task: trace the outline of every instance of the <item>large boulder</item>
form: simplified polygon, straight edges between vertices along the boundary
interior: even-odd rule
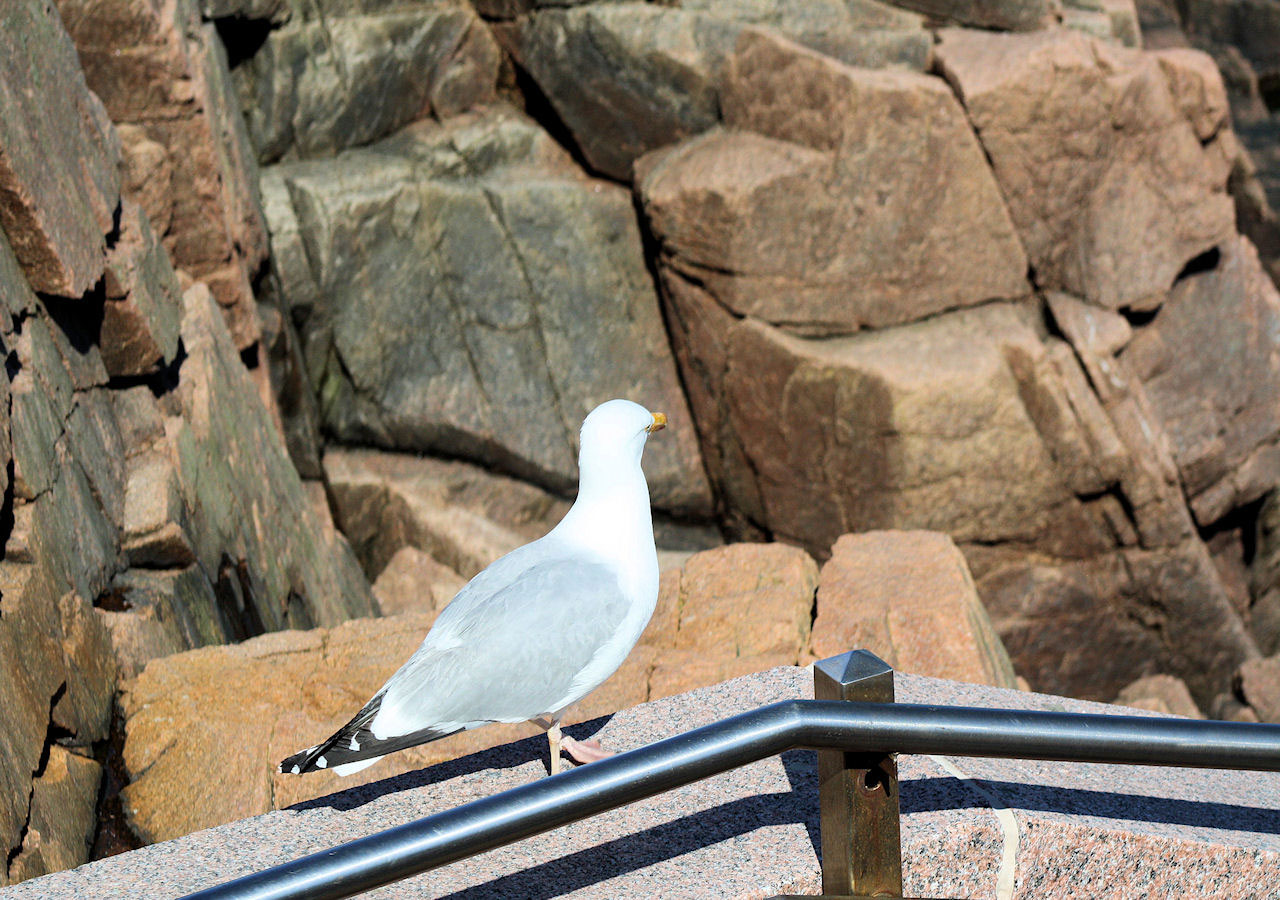
[[[349,150],[333,160],[282,164],[269,172],[286,184],[291,204],[272,207],[271,227],[278,254],[310,263],[290,268],[280,291],[295,315],[308,315],[301,338],[326,429],[340,440],[402,450],[435,452],[479,461],[566,493],[576,482],[577,429],[596,404],[621,395],[667,413],[673,426],[645,452],[650,491],[656,506],[685,515],[709,514],[711,501],[692,423],[670,353],[652,279],[646,268],[631,198],[622,188],[586,178],[545,132],[511,108],[497,106],[441,124],[422,122],[367,150]],[[289,240],[305,241],[305,254],[289,249]]]
[[[660,244],[663,272],[700,286],[731,312],[806,333],[839,333],[912,321],[949,309],[1026,293],[1026,262],[998,190],[960,106],[937,79],[909,72],[856,69],[764,33],[744,34],[729,61],[720,103],[727,126],[639,161],[637,179],[646,217]]]
[[[460,0],[427,0],[387,5],[294,2],[287,24],[271,30],[251,57],[235,69],[250,133],[261,161],[330,155],[344,148],[367,144],[427,115],[449,116],[496,98],[500,53],[490,32],[469,4]],[[231,35],[263,28],[252,15],[227,25]]]
[[[1153,309],[1187,263],[1229,237],[1234,231],[1234,210],[1225,188],[1235,153],[1221,82],[1211,66],[1189,70],[1185,55],[1167,57],[1111,46],[1073,31],[1058,30],[1015,35],[952,29],[943,31],[937,54],[939,68],[957,92],[984,147],[1041,286],[1068,291],[1107,308]]]
[[[693,554],[681,568],[664,572],[656,612],[641,640],[641,647],[656,651],[649,677],[649,696],[654,699],[772,667],[806,662],[818,568],[805,551],[788,545],[738,543]]]
[[[852,649],[869,649],[898,670],[947,679],[1016,689],[1015,671],[979,596],[963,556],[947,535],[930,532],[878,531],[840,537],[821,571],[811,645],[815,658],[827,658]]]
[[[1036,333],[1035,308],[1019,304],[989,304],[897,328],[821,340],[804,340],[751,319],[734,319],[717,302],[691,283],[670,279],[673,333],[703,430],[709,467],[730,503],[757,524],[824,557],[839,535],[857,529],[922,529],[948,532],[958,542],[1015,542],[1066,557],[1088,555],[1107,546],[1110,539],[1104,525],[1075,494],[1101,491],[1115,476],[1117,445],[1104,417],[1095,414],[1057,367],[1070,373],[1075,360],[1049,352]]]

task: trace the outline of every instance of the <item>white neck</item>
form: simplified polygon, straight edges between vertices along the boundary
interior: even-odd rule
[[[638,458],[622,467],[610,466],[605,477],[605,466],[593,465],[591,460],[581,459],[579,495],[574,505],[552,532],[557,537],[634,569],[637,576],[647,576],[652,567],[652,576],[656,581],[657,569],[649,493]],[[637,555],[637,548],[646,551]]]

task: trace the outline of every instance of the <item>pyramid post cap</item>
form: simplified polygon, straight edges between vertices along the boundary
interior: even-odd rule
[[[869,650],[851,650],[849,652],[819,660],[813,664],[814,671],[835,684],[844,686],[858,684],[857,682],[893,676],[893,667]]]

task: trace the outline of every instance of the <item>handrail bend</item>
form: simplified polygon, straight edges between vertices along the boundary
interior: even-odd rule
[[[888,703],[860,703],[826,700],[786,700],[553,776],[189,895],[188,900],[325,900],[344,898],[796,748],[829,749],[874,753],[902,753],[1280,771],[1280,725]]]

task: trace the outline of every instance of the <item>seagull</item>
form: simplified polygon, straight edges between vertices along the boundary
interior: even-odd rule
[[[578,498],[559,524],[543,537],[506,554],[476,575],[440,614],[418,649],[345,726],[321,743],[284,759],[277,771],[298,774],[327,768],[346,776],[367,767],[385,755],[490,723],[531,721],[548,731],[551,775],[562,770],[561,749],[584,764],[611,755],[595,741],[579,741],[561,733],[559,722],[567,709],[601,684],[619,667],[638,640],[655,609],[659,580],[649,495],[640,460],[649,435],[667,426],[666,416],[618,398],[599,405],[585,419],[581,428]]]

